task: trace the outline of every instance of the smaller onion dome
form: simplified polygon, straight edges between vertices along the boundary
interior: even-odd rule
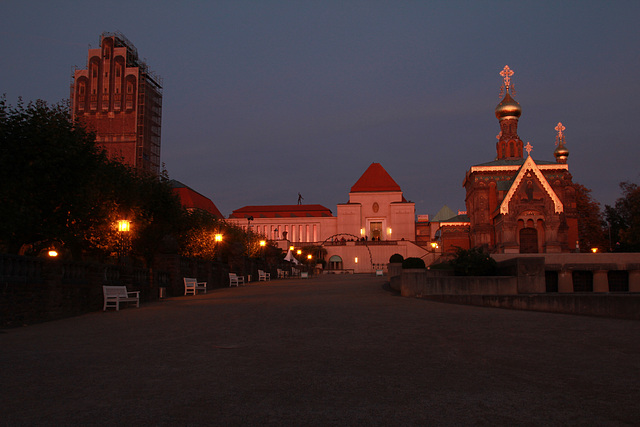
[[[517,119],[521,116],[522,110],[520,104],[512,98],[508,90],[507,90],[506,94],[502,100],[497,106],[495,110],[495,114],[497,119],[501,120],[506,119]]]
[[[565,164],[567,163],[567,159],[569,155],[569,150],[565,146],[565,139],[564,132],[566,128],[560,121],[554,129],[557,131],[556,139],[556,143],[557,147],[554,152],[554,155],[556,158],[557,163],[561,163]]]
[[[559,144],[555,150],[554,151],[554,155],[556,159],[557,163],[566,163],[569,155],[569,150],[563,145],[565,144]]]

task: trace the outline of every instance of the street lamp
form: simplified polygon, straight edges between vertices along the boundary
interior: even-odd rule
[[[117,224],[118,228],[119,244],[119,258],[123,257],[129,249],[129,239],[130,225],[130,221],[125,219],[121,219],[123,220],[118,220]]]
[[[220,243],[223,239],[223,235],[219,233],[215,233],[217,234],[214,234],[214,243],[215,241],[214,253],[216,257],[216,260],[219,262],[221,259],[218,247]]]
[[[264,240],[260,240],[259,244],[261,247],[265,247],[266,245],[266,241]]]
[[[130,230],[130,221],[128,220],[119,220],[118,223],[118,231],[121,232],[129,232]]]

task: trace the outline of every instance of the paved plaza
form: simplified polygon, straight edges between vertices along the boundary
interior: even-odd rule
[[[238,288],[215,289],[204,295],[174,298],[116,312],[99,312],[48,323],[0,331],[0,425],[102,425],[221,426],[244,425],[296,426],[363,425],[637,425],[640,421],[640,322],[454,305],[400,297],[386,288],[384,277],[344,275],[254,283]]]

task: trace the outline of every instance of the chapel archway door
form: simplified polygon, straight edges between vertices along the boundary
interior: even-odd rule
[[[520,230],[520,253],[538,253],[538,234],[536,228],[524,228]]]

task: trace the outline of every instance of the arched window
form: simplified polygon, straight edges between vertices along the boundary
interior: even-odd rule
[[[329,262],[329,270],[342,270],[343,268],[343,262],[340,256],[336,255],[334,255],[330,257]]]

